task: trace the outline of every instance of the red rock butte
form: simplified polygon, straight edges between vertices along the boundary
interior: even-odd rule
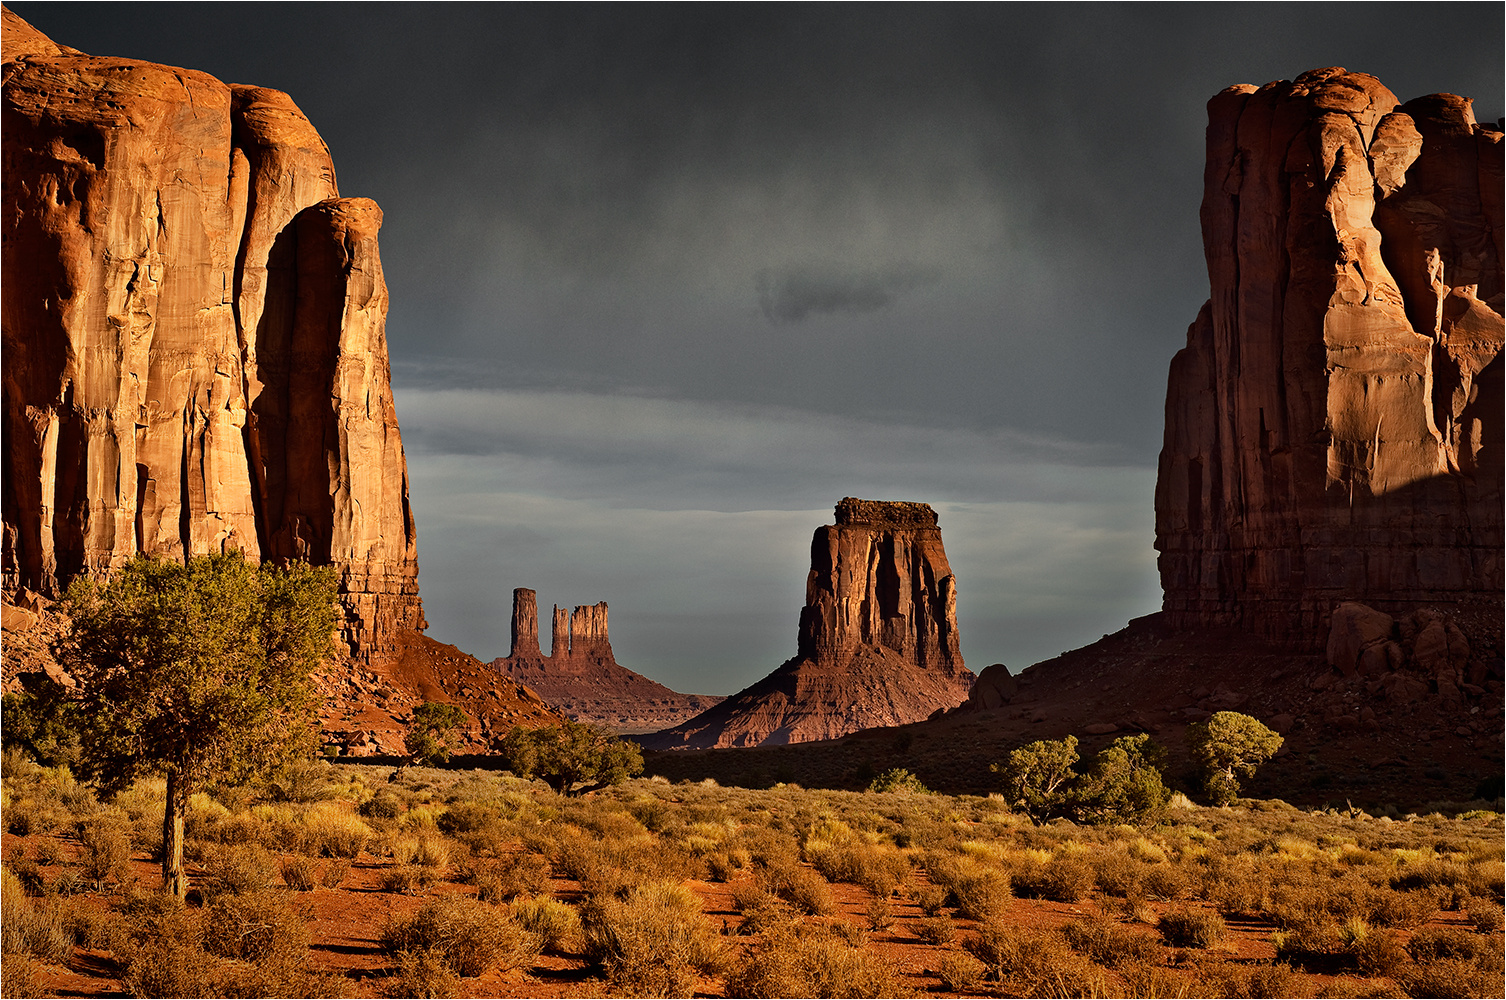
[[[760,681],[683,725],[642,740],[651,750],[782,744],[835,738],[862,729],[916,722],[963,702],[974,678],[962,660],[956,618],[956,584],[943,548],[937,516],[928,504],[845,499],[835,506],[835,524],[818,528],[813,537],[805,607],[801,611],[797,655]]]
[[[619,732],[647,732],[674,725],[720,702],[721,697],[682,694],[616,663],[608,632],[608,606],[605,602],[568,609],[554,606],[552,617],[551,653],[544,657],[539,644],[537,596],[535,591],[519,587],[513,593],[510,654],[492,661],[490,667],[537,694],[546,704],[578,721],[595,724]]]
[[[393,403],[385,331],[388,298],[377,245],[383,213],[369,199],[341,198],[328,149],[290,97],[277,91],[222,83],[204,73],[118,57],[95,57],[58,45],[6,9],[4,19],[3,427],[4,431],[3,588],[8,599],[30,592],[55,596],[78,573],[105,575],[140,552],[176,559],[237,548],[253,559],[301,559],[337,567],[345,613],[342,631],[353,655],[395,651],[396,632],[424,628],[405,458]]]
[[[1350,600],[1397,615],[1419,605],[1500,605],[1503,584],[1502,531],[1503,162],[1501,129],[1475,122],[1468,99],[1442,93],[1403,103],[1371,76],[1329,67],[1262,87],[1231,87],[1210,100],[1202,223],[1211,294],[1171,367],[1156,497],[1157,545],[1167,619],[1178,628],[1233,625],[1271,637],[1321,647],[1335,606]]]

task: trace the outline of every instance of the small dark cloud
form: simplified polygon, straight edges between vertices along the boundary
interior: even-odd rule
[[[773,324],[798,323],[815,314],[845,313],[858,314],[875,312],[888,307],[902,294],[915,288],[936,283],[940,276],[939,271],[904,264],[880,271],[844,271],[833,268],[809,268],[765,269],[757,274],[755,285],[762,314]]]

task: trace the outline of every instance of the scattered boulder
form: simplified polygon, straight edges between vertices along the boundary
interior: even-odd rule
[[[1012,676],[1006,664],[996,663],[984,668],[975,681],[966,701],[954,710],[958,712],[985,711],[994,710],[1009,704],[1019,691],[1019,679]]]
[[[1371,648],[1389,641],[1395,629],[1395,620],[1389,615],[1356,602],[1343,602],[1334,610],[1326,648],[1327,662],[1347,677],[1373,671],[1361,668],[1361,657]],[[1382,650],[1380,666],[1385,664],[1385,654]]]

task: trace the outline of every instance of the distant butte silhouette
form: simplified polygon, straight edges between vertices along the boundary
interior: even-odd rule
[[[818,528],[814,534],[805,608],[801,612],[797,655],[764,679],[678,727],[640,739],[650,750],[770,745],[830,739],[867,728],[915,722],[960,704],[967,695],[974,677],[962,662],[956,618],[956,582],[947,561],[935,511],[924,503],[866,501],[848,497],[835,506],[835,524]]]

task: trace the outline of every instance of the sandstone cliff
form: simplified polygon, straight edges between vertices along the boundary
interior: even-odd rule
[[[176,558],[235,548],[261,559],[301,558],[337,567],[346,614],[342,632],[355,656],[394,653],[399,630],[424,628],[404,454],[393,405],[384,327],[388,299],[376,242],[383,215],[369,199],[340,198],[328,148],[288,95],[223,83],[204,73],[122,58],[90,56],[54,43],[8,11],[4,12],[3,420],[4,424],[3,589],[9,599],[28,592],[55,596],[76,573],[104,574],[141,552]]]
[[[537,598],[535,591],[520,587],[513,592],[511,653],[489,664],[495,670],[532,690],[554,709],[578,721],[595,724],[620,733],[648,732],[681,723],[723,700],[718,696],[680,694],[615,662],[608,631],[608,607],[606,602],[569,609],[554,607],[550,656],[543,656],[539,644]]]
[[[836,524],[816,529],[805,605],[801,613],[797,655],[764,679],[683,725],[642,740],[651,749],[753,746],[831,739],[862,729],[914,722],[959,704],[967,696],[973,677],[961,657],[956,619],[956,585],[944,553],[936,515],[927,504],[877,502],[846,498],[836,506]]]
[[[1169,623],[1180,628],[1233,625],[1320,649],[1335,605],[1350,599],[1393,614],[1425,604],[1499,603],[1502,590],[1503,273],[1502,132],[1474,121],[1468,99],[1439,94],[1402,104],[1376,78],[1325,68],[1286,82],[1230,88],[1210,100],[1202,223],[1211,294],[1171,367],[1156,499],[1159,562]]]

